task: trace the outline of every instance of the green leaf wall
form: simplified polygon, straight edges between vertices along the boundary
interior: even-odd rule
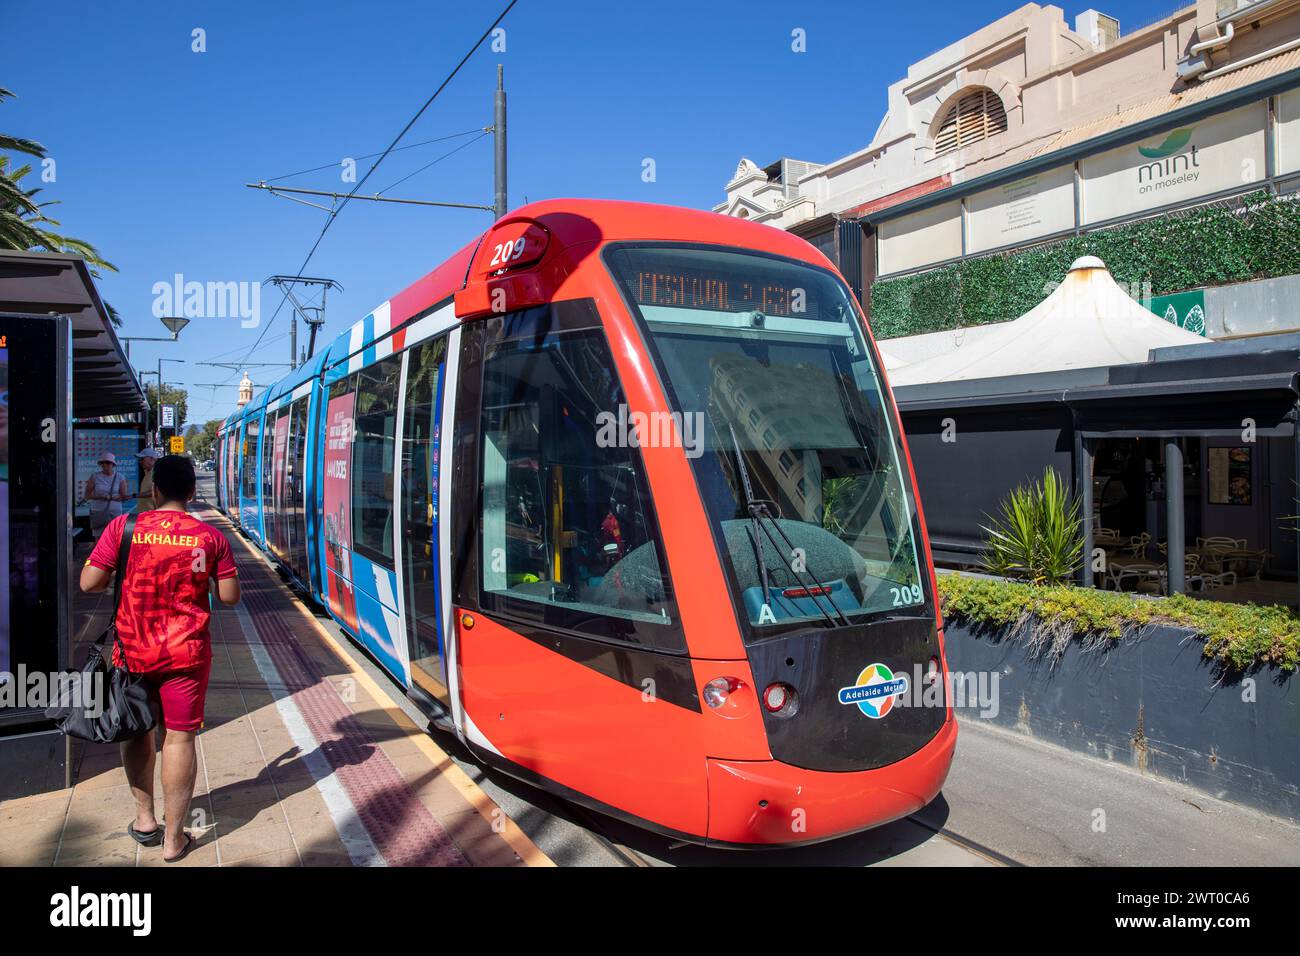
[[[893,279],[877,280],[871,288],[871,326],[876,337],[883,339],[1015,319],[1039,304],[1064,277],[1073,260],[1089,253],[1102,259],[1118,283],[1139,297],[1300,273],[1300,202],[1258,191],[1232,203],[1218,204],[1118,226],[1018,251],[970,258],[941,268]]]

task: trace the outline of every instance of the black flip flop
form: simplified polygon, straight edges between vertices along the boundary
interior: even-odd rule
[[[135,828],[133,822],[128,825],[127,832],[136,842],[143,846],[150,847],[157,846],[162,842],[164,829],[160,824],[154,830],[147,833],[143,833]]]
[[[177,856],[170,859],[164,858],[164,863],[175,863],[184,859],[190,852],[198,842],[192,835],[186,832],[185,836],[187,841],[184,848]]]

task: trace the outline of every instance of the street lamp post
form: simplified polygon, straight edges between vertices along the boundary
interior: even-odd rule
[[[168,361],[178,363],[185,363],[186,360],[180,359],[169,359],[159,358],[158,361],[157,377],[158,381],[157,387],[156,414],[156,435],[159,442],[161,442],[161,437],[162,428],[161,419],[162,395],[163,387],[162,366],[163,362]]]
[[[151,337],[135,336],[131,337],[123,336],[120,340],[125,343],[125,355],[129,366],[131,353],[130,346],[132,341],[169,342],[177,341],[179,334],[190,322],[188,318],[180,316],[163,316],[159,319],[172,334],[168,337]],[[161,435],[161,426],[162,382],[161,365],[164,360],[160,359],[158,364],[157,379],[156,423],[155,436],[160,439]],[[156,374],[141,371],[139,376],[142,380],[145,374]],[[185,361],[183,360],[169,359],[168,361]]]
[[[144,380],[146,376],[158,376],[158,372],[151,370],[141,370],[138,373],[142,390],[146,389],[145,388]],[[153,432],[149,432],[147,439],[147,443],[151,448],[155,436]],[[147,412],[146,414],[146,424],[147,422]]]
[[[173,333],[168,337],[123,336],[120,340],[126,344],[126,357],[129,364],[130,356],[130,342],[137,341],[175,342],[181,330],[190,323],[188,318],[177,316],[164,316],[159,320]]]

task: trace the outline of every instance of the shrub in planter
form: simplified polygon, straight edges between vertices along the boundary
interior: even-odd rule
[[[1053,468],[1047,467],[1041,479],[1028,486],[1018,486],[1003,501],[997,518],[990,518],[992,525],[982,526],[989,538],[984,563],[990,572],[1001,576],[1025,579],[1035,584],[1059,583],[1070,579],[1081,565],[1084,540],[1078,500],[1071,500],[1066,482]]]

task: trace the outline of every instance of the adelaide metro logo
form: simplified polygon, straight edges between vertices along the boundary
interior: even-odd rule
[[[855,684],[839,689],[838,698],[840,703],[846,705],[856,705],[862,714],[873,719],[881,719],[890,712],[897,698],[907,693],[909,682],[907,677],[901,673],[896,677],[889,667],[881,663],[873,663],[860,672]]]

